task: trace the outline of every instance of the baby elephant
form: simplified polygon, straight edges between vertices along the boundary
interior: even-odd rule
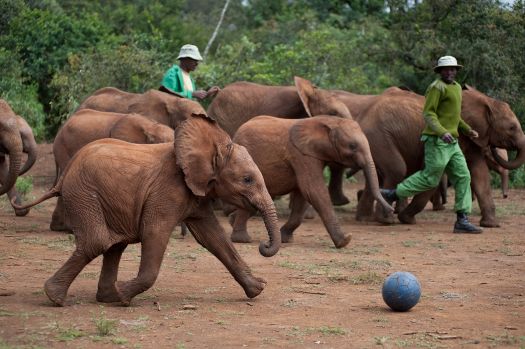
[[[166,247],[175,225],[184,221],[197,241],[216,256],[226,267],[250,298],[257,296],[264,289],[265,281],[253,275],[228,238],[214,214],[209,200],[216,197],[239,207],[262,212],[270,239],[259,246],[260,253],[268,257],[276,254],[280,246],[280,239],[275,208],[272,199],[266,189],[262,175],[245,148],[233,143],[228,135],[213,122],[197,115],[183,122],[176,131],[175,142],[151,145],[134,144],[112,139],[99,140],[84,147],[77,153],[63,173],[56,186],[26,208],[55,196],[61,195],[76,239],[76,249],[68,260],[45,284],[45,291],[50,300],[60,306],[64,305],[69,286],[85,266],[102,253],[103,261],[96,299],[101,302],[119,302],[128,306],[132,298],[150,288],[156,280]],[[141,260],[137,277],[129,281],[116,281],[120,258],[127,245],[141,242]]]
[[[335,118],[330,116],[317,116],[306,119],[292,120],[266,116],[259,116],[243,124],[234,136],[234,142],[245,146],[262,173],[268,190],[272,197],[291,193],[291,213],[289,219],[281,229],[282,242],[292,242],[294,230],[299,226],[309,202],[320,216],[337,249],[346,246],[351,240],[351,234],[343,234],[337,220],[323,176],[323,169],[328,163],[354,168],[358,167],[363,169],[367,182],[378,201],[387,209],[393,211],[392,207],[380,195],[377,175],[367,139],[358,124],[350,119]],[[250,238],[246,229],[246,223],[251,213],[245,210],[238,209],[234,217],[232,238],[233,242],[249,242]]]
[[[53,150],[56,166],[56,176],[55,184],[72,157],[84,146],[93,141],[105,138],[113,138],[139,144],[154,144],[174,141],[174,130],[166,125],[156,122],[138,114],[125,114],[99,111],[88,109],[84,109],[73,114],[60,129],[55,138],[53,145]],[[52,218],[50,229],[54,231],[69,230],[64,211],[62,200],[59,196]]]

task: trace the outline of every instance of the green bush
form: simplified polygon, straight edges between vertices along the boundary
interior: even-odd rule
[[[0,97],[8,102],[13,111],[25,119],[32,128],[35,138],[40,141],[44,139],[45,133],[45,116],[42,105],[38,100],[37,87],[35,84],[28,83],[27,78],[22,77],[22,66],[17,57],[12,53],[0,47],[0,71],[4,72],[0,81]]]
[[[22,177],[18,177],[15,186],[16,191],[24,198],[33,190],[33,178],[30,176],[26,176]]]
[[[55,133],[63,122],[80,104],[86,98],[98,89],[110,86],[118,88],[128,92],[142,92],[151,88],[158,88],[163,74],[169,67],[160,62],[164,61],[153,51],[146,51],[133,46],[122,45],[117,47],[105,46],[98,47],[91,52],[80,54],[73,54],[69,56],[67,65],[54,76],[50,86],[55,96],[51,104],[49,129],[51,134]]]

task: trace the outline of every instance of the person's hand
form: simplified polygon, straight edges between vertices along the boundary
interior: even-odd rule
[[[467,136],[471,138],[471,139],[475,139],[479,137],[479,136],[478,132],[472,129],[468,132]]]
[[[213,96],[219,92],[220,90],[221,89],[217,86],[214,86],[210,88],[207,92],[207,96]]]
[[[449,144],[454,142],[455,140],[453,136],[448,132],[446,133],[442,136],[441,137],[441,138],[444,142]]]
[[[203,90],[196,90],[198,91],[193,91],[192,96],[196,98],[201,100],[207,97],[207,92]]]

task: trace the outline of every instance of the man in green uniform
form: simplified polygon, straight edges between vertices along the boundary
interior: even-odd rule
[[[454,209],[457,214],[457,219],[454,225],[453,233],[481,233],[482,229],[469,222],[467,215],[471,212],[472,198],[470,183],[470,175],[465,158],[458,143],[459,131],[473,139],[478,137],[478,133],[469,126],[461,117],[461,108],[462,88],[455,80],[456,74],[461,67],[453,56],[444,56],[439,59],[434,71],[441,75],[427,89],[423,115],[426,125],[421,139],[424,143],[424,168],[410,176],[397,185],[397,189],[382,189],[381,192],[384,198],[390,203],[400,198],[407,198],[419,193],[436,188],[444,172],[447,174],[455,189],[455,202]]]
[[[179,61],[179,65],[175,64],[166,72],[161,83],[160,91],[166,92],[190,99],[196,98],[201,100],[207,97],[215,95],[220,89],[216,86],[214,86],[207,91],[203,90],[196,90],[195,81],[190,75],[190,72],[194,71],[202,59],[197,46],[188,44],[183,46],[182,46],[179,54],[177,58]]]

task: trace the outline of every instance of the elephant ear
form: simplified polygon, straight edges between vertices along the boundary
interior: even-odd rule
[[[216,179],[218,160],[222,155],[221,149],[223,145],[231,144],[231,140],[227,134],[219,128],[217,124],[204,117],[193,115],[195,116],[182,122],[180,126],[176,129],[175,140],[175,152],[178,166],[180,166],[184,174],[186,184],[194,195],[203,197],[208,193],[214,180]]]
[[[312,117],[313,115],[309,107],[310,101],[314,97],[315,93],[315,87],[310,81],[300,77],[296,76],[294,78],[295,85],[297,89],[299,96],[306,111],[308,116]]]
[[[335,129],[338,125],[340,119],[328,117],[317,117],[310,119],[305,119],[297,121],[295,125],[290,128],[289,135],[291,142],[302,154],[316,158],[323,161],[329,161],[333,159],[336,152],[334,147],[337,140],[337,133]]]
[[[168,95],[164,100],[164,104],[166,111],[167,115],[175,115],[177,119],[172,121],[170,126],[175,129],[181,122],[194,116],[205,118],[214,121],[214,119],[208,116],[206,112],[202,106],[198,103],[194,101],[187,99],[183,99],[175,97]]]

